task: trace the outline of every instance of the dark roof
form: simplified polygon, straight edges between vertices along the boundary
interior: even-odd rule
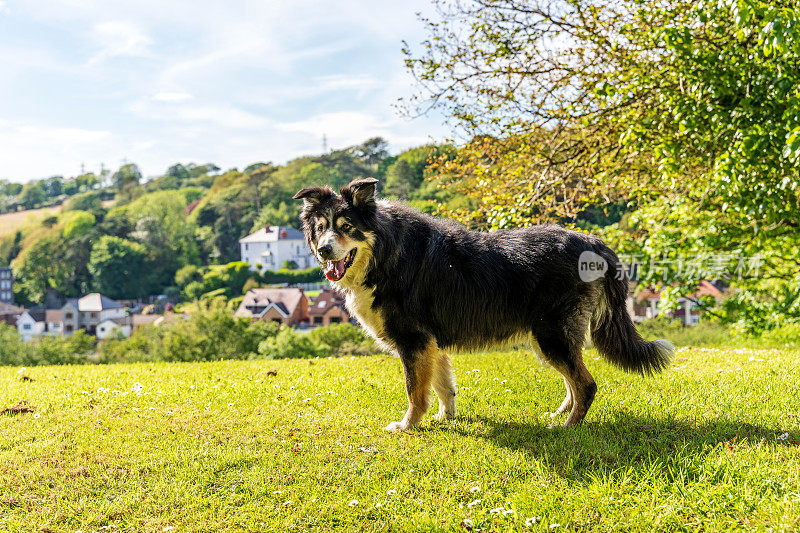
[[[37,322],[44,322],[45,320],[46,314],[46,310],[42,309],[37,309],[39,310],[29,310],[27,311],[30,316]]]
[[[289,315],[293,314],[298,305],[304,297],[304,293],[302,289],[298,288],[259,288],[249,290],[245,295],[243,300],[239,308],[236,313],[237,316],[255,316],[251,308],[255,308],[268,307],[271,303],[277,306],[284,314]]]
[[[328,312],[331,308],[336,307],[344,309],[344,299],[335,291],[331,289],[323,289],[311,305],[309,305],[309,315],[323,315]]]

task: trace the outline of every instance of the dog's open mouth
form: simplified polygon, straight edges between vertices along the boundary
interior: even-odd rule
[[[328,280],[333,281],[338,281],[344,276],[348,269],[353,263],[356,253],[356,249],[354,248],[343,258],[337,261],[326,261],[325,275]]]

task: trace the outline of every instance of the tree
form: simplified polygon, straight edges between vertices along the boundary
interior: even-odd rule
[[[152,266],[148,261],[148,255],[147,250],[143,245],[117,237],[105,235],[92,247],[88,267],[89,271],[92,275],[94,289],[112,298],[132,298],[150,295],[150,289],[147,273]]]
[[[734,281],[744,295],[794,294],[779,287],[800,287],[797,265],[800,234],[800,126],[799,71],[800,42],[797,3],[742,0],[731,2],[684,2],[677,0],[560,0],[534,3],[517,0],[476,0],[467,2],[439,2],[439,20],[429,22],[430,36],[417,56],[406,47],[407,62],[429,97],[428,103],[443,107],[458,127],[481,138],[462,149],[460,162],[443,169],[482,207],[484,223],[501,226],[527,224],[544,215],[536,198],[544,198],[545,216],[577,224],[583,207],[625,200],[633,211],[626,226],[612,225],[604,233],[622,249],[671,258],[676,266],[679,255],[696,253],[767,254],[767,260],[757,279]],[[777,296],[776,320],[800,320],[800,309]],[[682,277],[672,272],[673,280],[690,286],[708,271]],[[749,320],[741,308],[729,320]],[[506,150],[505,146],[526,148],[520,155]],[[512,174],[498,172],[512,160]]]
[[[68,240],[85,235],[94,227],[95,221],[95,216],[90,213],[83,211],[69,211],[63,216],[64,228],[62,233],[64,238]]]
[[[35,182],[29,182],[24,185],[19,195],[19,203],[26,209],[33,209],[46,201],[47,195],[40,181]]]
[[[362,144],[352,147],[351,152],[357,157],[369,165],[377,167],[378,164],[389,155],[388,150],[388,142],[384,139],[380,137],[375,137],[369,139]]]
[[[140,184],[142,177],[141,171],[135,163],[128,163],[121,166],[111,177],[112,185],[115,189],[122,190],[127,186]]]

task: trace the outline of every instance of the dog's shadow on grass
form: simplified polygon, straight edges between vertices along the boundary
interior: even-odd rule
[[[637,471],[657,467],[690,474],[699,469],[703,458],[719,447],[734,451],[766,444],[797,447],[800,437],[796,431],[786,432],[779,428],[771,428],[734,420],[718,418],[701,420],[663,419],[648,418],[626,413],[615,413],[611,420],[585,422],[577,427],[548,429],[542,421],[520,422],[497,420],[481,416],[463,417],[447,428],[466,437],[483,438],[498,446],[521,452],[545,462],[562,476],[574,479],[589,479],[621,469],[631,468]]]

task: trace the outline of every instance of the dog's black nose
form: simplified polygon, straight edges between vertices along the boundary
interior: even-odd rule
[[[324,259],[328,259],[331,255],[333,251],[333,248],[331,244],[325,244],[327,245],[320,246],[318,249],[320,256]]]

